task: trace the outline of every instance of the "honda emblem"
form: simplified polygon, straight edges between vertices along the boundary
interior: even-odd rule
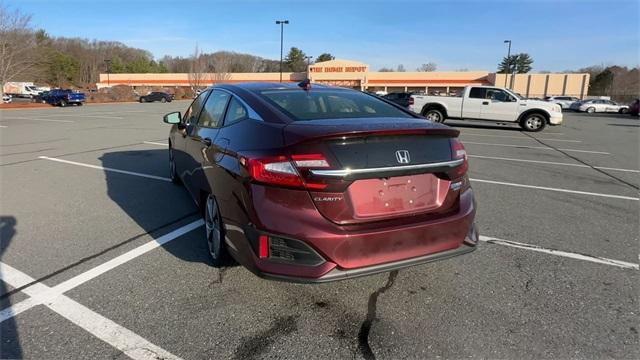
[[[410,155],[408,151],[406,150],[399,150],[395,152],[396,158],[398,163],[402,164],[406,164],[410,163]]]

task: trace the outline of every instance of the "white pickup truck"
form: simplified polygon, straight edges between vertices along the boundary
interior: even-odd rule
[[[480,120],[499,122],[511,122],[518,123],[524,130],[534,132],[541,131],[547,124],[558,125],[562,123],[563,119],[561,107],[553,103],[535,100],[528,100],[507,89],[489,86],[466,86],[460,97],[430,96],[412,95],[410,102],[409,109],[424,116],[428,119],[437,122],[442,122],[446,119],[457,119]]]

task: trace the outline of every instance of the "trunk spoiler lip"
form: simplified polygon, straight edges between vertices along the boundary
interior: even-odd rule
[[[331,139],[345,137],[355,137],[377,135],[383,136],[404,135],[431,135],[452,137],[454,138],[459,136],[460,132],[459,130],[445,126],[431,127],[432,126],[415,128],[408,127],[402,128],[394,128],[391,126],[386,128],[374,129],[361,129],[328,131],[323,134],[312,136],[305,136],[305,134],[298,134],[304,137],[303,139],[291,141],[292,142],[287,141],[285,133],[292,128],[298,127],[298,125],[287,124],[283,129],[283,134],[285,137],[286,146],[290,146],[313,141]],[[315,126],[310,124],[302,126],[306,127]],[[325,125],[314,125],[317,126],[327,126]]]

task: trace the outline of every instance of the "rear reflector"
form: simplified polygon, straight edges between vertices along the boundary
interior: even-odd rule
[[[259,238],[259,258],[268,258],[269,256],[269,240],[267,235],[260,235]]]

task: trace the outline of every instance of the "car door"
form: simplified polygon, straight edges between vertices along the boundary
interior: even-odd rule
[[[197,124],[189,129],[189,133],[186,142],[186,151],[189,158],[187,164],[189,167],[186,172],[188,187],[193,196],[197,196],[202,189],[208,192],[212,192],[207,180],[206,175],[214,167],[223,150],[216,141],[220,128],[223,124],[225,111],[231,95],[227,92],[220,90],[212,90],[204,104],[200,113]]]
[[[184,173],[188,167],[187,164],[189,157],[186,153],[186,146],[188,133],[192,127],[196,126],[200,113],[210,91],[205,91],[200,94],[191,104],[187,109],[182,117],[182,122],[181,126],[177,127],[171,138],[172,146],[176,164],[176,170],[182,179],[184,177]]]
[[[493,120],[513,122],[517,120],[517,115],[519,103],[514,97],[502,89],[492,88],[487,88],[486,95],[487,99],[482,102],[481,113],[481,119],[486,120]]]
[[[471,119],[481,119],[481,115],[482,109],[484,103],[488,103],[486,96],[487,89],[482,87],[472,87],[469,91],[469,95],[463,99],[463,104],[461,117]]]

